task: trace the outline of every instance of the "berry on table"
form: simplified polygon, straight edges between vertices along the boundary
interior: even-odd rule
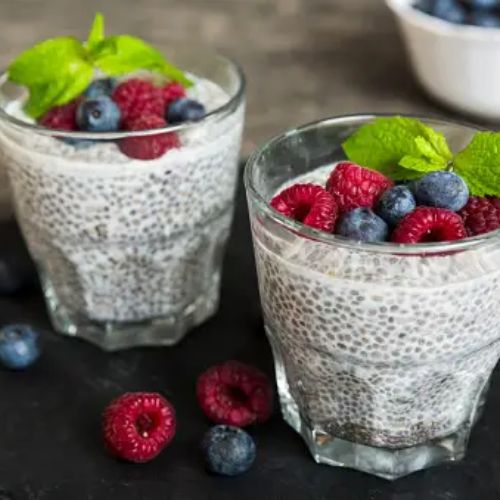
[[[118,142],[119,149],[127,156],[131,158],[143,160],[150,160],[158,158],[162,156],[169,150],[180,146],[180,142],[177,134],[171,132],[167,133],[161,133],[153,135],[125,137]],[[156,116],[143,116],[133,120],[129,120],[126,124],[126,130],[132,131],[146,130],[165,127],[168,125],[163,118]]]
[[[480,235],[495,230],[500,229],[500,198],[494,197],[479,197],[471,196],[467,203],[458,213],[462,218],[467,231],[470,236]]]
[[[446,209],[431,207],[417,207],[414,211],[404,217],[392,234],[392,240],[394,243],[407,244],[412,244],[459,240],[465,238],[467,234],[462,218],[456,213]]]
[[[390,189],[383,193],[378,202],[376,209],[377,214],[390,225],[395,225],[406,215],[415,209],[416,203],[412,192],[409,187],[403,185],[399,185]]]
[[[120,83],[113,92],[112,98],[120,109],[123,123],[145,116],[151,116],[163,117],[165,105],[161,89],[155,86],[149,81],[137,78],[133,78]]]
[[[247,471],[252,465],[256,456],[256,446],[254,441],[248,433],[237,427],[222,425],[211,427],[205,435],[202,442],[202,451],[204,455],[206,465],[208,470],[216,474],[231,476],[239,475]]]
[[[93,81],[87,88],[84,93],[84,96],[88,98],[96,98],[102,96],[111,96],[112,93],[117,84],[116,79],[112,78],[101,78]]]
[[[353,240],[365,242],[377,242],[386,241],[388,236],[389,230],[385,221],[374,213],[370,208],[362,207],[364,208],[356,208],[348,212],[341,215],[337,227],[338,234]]]
[[[273,392],[271,384],[266,375],[259,370],[249,365],[235,361],[229,361],[210,368],[198,378],[196,390],[198,403],[207,417],[215,423],[243,427],[253,424],[263,422],[269,418],[272,412],[273,398]]]
[[[186,97],[185,88],[180,84],[176,82],[170,82],[163,86],[161,89],[162,96],[164,100],[164,105],[167,109],[172,102],[180,99]]]
[[[28,325],[20,325],[10,325],[3,327],[0,331],[0,364],[7,368],[15,370],[21,370],[26,368],[33,364],[38,358],[40,354],[40,350],[38,342],[39,334]]]
[[[414,193],[418,204],[431,207],[444,208],[455,212],[464,207],[467,202],[469,195],[469,189],[463,179],[454,173],[443,171],[436,171],[428,174],[414,183]]]
[[[350,162],[339,162],[332,172],[327,182],[326,189],[335,198],[340,212],[347,212],[355,208],[364,207],[373,208],[383,192],[392,187],[393,182],[380,173],[360,166]]]
[[[320,186],[312,184],[296,184],[284,190],[274,197],[270,203],[273,208],[284,215],[292,219],[319,230],[332,233],[337,217],[337,205],[332,195]]]
[[[191,121],[197,121],[202,119],[206,114],[205,107],[199,102],[192,99],[185,98],[181,98],[170,103],[168,107],[166,116],[167,122],[173,124]]]
[[[105,96],[85,99],[79,105],[77,109],[76,116],[77,125],[80,130],[92,132],[101,132],[114,131],[118,130],[121,118],[120,110],[116,103],[109,97]]]
[[[176,421],[174,407],[163,397],[157,393],[135,392],[137,393],[126,393],[111,402],[104,412],[103,417],[103,431],[105,444],[112,455],[131,462],[141,463],[149,461],[156,457],[174,437],[176,428]]]

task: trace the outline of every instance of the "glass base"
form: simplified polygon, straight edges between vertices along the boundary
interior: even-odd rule
[[[204,322],[216,313],[219,305],[220,291],[220,274],[213,277],[210,289],[200,295],[194,302],[175,314],[134,322],[94,321],[72,313],[60,303],[56,294],[50,283],[42,278],[42,286],[48,307],[47,307],[53,327],[58,333],[86,340],[106,351],[113,351],[142,346],[171,346],[180,341],[188,331]]]
[[[420,470],[443,463],[461,460],[465,454],[472,424],[465,424],[455,432],[447,436],[442,437],[413,446],[401,449],[390,449],[365,445],[345,440],[337,437],[326,431],[319,426],[311,425],[301,414],[299,408],[290,391],[280,354],[270,337],[275,359],[275,367],[281,410],[285,421],[303,437],[315,461],[333,466],[351,468],[390,480],[394,480]],[[481,396],[477,410],[472,420],[476,421],[481,411],[483,396]]]

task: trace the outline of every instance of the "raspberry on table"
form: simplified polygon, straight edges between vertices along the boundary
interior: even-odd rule
[[[38,120],[39,124],[47,128],[70,131],[77,130],[76,112],[82,98],[77,98],[66,104],[54,107],[49,110]]]
[[[459,240],[466,237],[467,233],[461,217],[456,213],[446,209],[430,207],[417,207],[414,211],[404,217],[392,234],[392,239],[393,243],[412,244]]]
[[[113,401],[106,409],[103,415],[103,431],[105,444],[109,451],[118,458],[133,462],[140,463],[149,461],[156,457],[174,437],[176,428],[176,421],[174,407],[163,397],[157,393],[135,392],[137,393],[126,393]]]
[[[381,196],[385,191],[393,186],[393,182],[380,173],[360,166],[350,162],[339,162],[332,172],[327,182],[326,189],[335,199],[341,213],[347,212],[355,208],[364,207],[373,208]]]
[[[154,116],[163,117],[165,107],[164,100],[161,89],[157,87],[149,81],[137,78],[132,78],[121,83],[115,88],[112,94],[112,98],[120,109],[122,121],[125,124],[142,116]]]
[[[471,236],[483,234],[500,228],[500,198],[496,197],[483,197],[471,196],[465,206],[459,213],[463,220],[468,233]]]
[[[131,158],[143,160],[150,160],[158,158],[164,155],[168,150],[180,147],[180,143],[178,135],[172,132],[158,134],[146,136],[136,136],[126,137],[119,140],[118,145],[119,149],[126,155]],[[163,118],[156,116],[144,116],[126,122],[126,130],[133,131],[146,130],[166,127],[167,123]]]
[[[179,99],[186,97],[186,92],[184,87],[180,83],[174,82],[170,82],[163,86],[161,89],[162,96],[164,100],[164,105],[167,110],[169,105],[173,102]]]
[[[211,367],[198,378],[196,390],[198,402],[206,416],[215,423],[243,427],[253,424],[263,422],[269,418],[272,412],[273,394],[271,383],[266,375],[255,367],[236,361],[230,361]]]
[[[296,184],[284,190],[274,197],[270,203],[273,208],[284,215],[292,219],[319,230],[332,233],[338,214],[337,205],[332,195],[320,186],[312,184]]]

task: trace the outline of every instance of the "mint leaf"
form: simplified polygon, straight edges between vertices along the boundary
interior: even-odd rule
[[[343,143],[343,148],[349,160],[379,171],[395,180],[413,179],[419,176],[416,172],[428,172],[445,169],[453,157],[444,136],[415,118],[397,117],[379,118],[359,129]]]
[[[32,117],[37,118],[53,106],[68,102],[81,93],[88,85],[92,79],[93,71],[92,65],[87,61],[85,49],[80,41],[72,37],[59,37],[44,41],[27,50],[12,62],[8,69],[9,78],[12,82],[26,86],[29,90],[29,98],[25,108]]]
[[[454,171],[463,178],[468,185],[472,195],[481,196],[491,195],[492,196],[500,196],[500,133],[490,132],[478,132],[474,136],[471,142],[466,148],[456,155],[454,162]]]
[[[105,37],[104,34],[104,18],[102,13],[98,12],[95,16],[91,29],[89,33],[88,38],[86,45],[88,50],[93,51],[98,44],[103,41]]]
[[[188,79],[182,71],[167,61],[159,51],[146,42],[136,37],[125,35],[118,35],[108,37],[98,44],[92,52],[92,58],[95,65],[105,73],[111,76],[116,76],[121,75],[142,69],[160,73],[166,76],[172,80],[176,81],[187,87],[191,86],[192,82]]]

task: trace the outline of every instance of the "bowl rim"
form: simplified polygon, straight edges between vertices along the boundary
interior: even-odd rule
[[[419,10],[414,7],[416,0],[385,0],[386,4],[395,15],[415,26],[433,33],[439,36],[459,38],[481,42],[490,44],[500,42],[500,28],[456,24],[437,18]]]
[[[224,103],[208,113],[200,120],[182,123],[161,128],[133,131],[96,132],[78,131],[70,131],[58,129],[50,129],[37,124],[23,121],[8,113],[0,102],[0,124],[3,120],[18,129],[29,132],[60,138],[83,139],[98,141],[105,141],[134,137],[149,136],[164,133],[181,132],[199,127],[210,122],[217,122],[230,115],[235,111],[244,98],[246,87],[246,76],[241,66],[233,59],[217,52],[203,49],[204,53],[209,57],[222,61],[233,70],[237,79],[236,89],[225,99]],[[4,70],[0,72],[0,90],[8,81],[8,71]],[[17,85],[21,88],[25,87]]]
[[[418,257],[443,256],[443,254],[459,252],[478,247],[486,243],[500,240],[500,229],[476,236],[449,242],[436,242],[417,244],[397,244],[390,242],[378,242],[370,243],[354,241],[341,236],[317,230],[285,216],[270,206],[268,200],[260,193],[255,184],[253,173],[262,154],[287,137],[317,128],[330,125],[355,123],[361,120],[370,120],[380,117],[395,116],[390,113],[361,113],[336,116],[321,119],[286,131],[270,139],[253,152],[246,163],[244,174],[244,183],[249,203],[251,200],[260,212],[280,226],[303,238],[319,242],[332,247],[341,247],[362,251],[396,255]],[[424,119],[429,123],[445,125],[450,125],[477,131],[481,128],[457,121],[438,118],[421,116],[414,114],[397,114],[401,116],[411,118]]]

